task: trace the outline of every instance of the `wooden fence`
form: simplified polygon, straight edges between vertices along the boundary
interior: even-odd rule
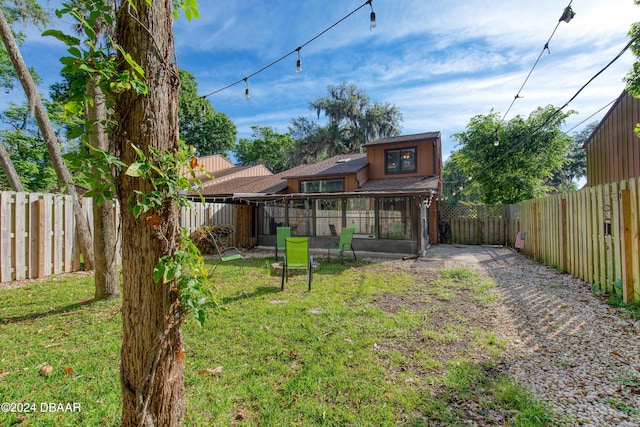
[[[464,206],[460,205],[450,206],[441,206],[440,219],[444,227],[448,226],[450,231],[450,238],[446,243],[480,245],[507,245],[512,243],[517,227],[517,219],[518,205],[476,205]]]
[[[619,294],[627,301],[640,299],[640,254],[639,223],[640,201],[639,196],[640,178],[609,184],[544,198],[526,201],[520,204],[519,231],[526,232],[524,252],[536,260],[576,276],[593,285],[603,292]]]
[[[0,192],[0,282],[38,278],[80,270],[81,266],[72,201],[69,196],[58,194]],[[181,225],[191,232],[201,225],[222,224],[235,226],[238,222],[245,225],[234,233],[233,240],[235,246],[249,246],[251,242],[251,229],[246,226],[252,222],[245,220],[251,207],[241,205],[236,209],[235,205],[208,203],[194,203],[191,209],[183,208],[180,214]],[[92,199],[83,199],[83,209],[92,227]]]

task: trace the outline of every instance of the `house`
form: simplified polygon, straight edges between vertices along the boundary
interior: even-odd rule
[[[440,132],[431,132],[380,139],[365,144],[366,153],[338,155],[317,163],[298,166],[278,174],[236,176],[231,179],[215,179],[203,182],[201,193],[207,201],[234,203],[253,206],[252,226],[257,245],[274,246],[277,226],[289,226],[293,236],[309,236],[311,248],[325,248],[334,241],[343,227],[355,227],[354,245],[358,250],[410,254],[424,253],[438,238],[438,213],[437,204],[442,188],[442,160]]]
[[[587,154],[587,185],[592,187],[607,183],[617,182],[640,176],[640,138],[634,132],[634,128],[640,121],[640,100],[631,96],[628,92],[624,91],[619,97],[592,133],[584,146]]]

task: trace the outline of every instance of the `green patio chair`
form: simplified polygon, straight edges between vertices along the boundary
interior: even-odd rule
[[[327,261],[329,261],[331,253],[339,253],[342,259],[345,251],[351,250],[356,261],[357,259],[354,248],[352,244],[353,236],[355,229],[353,228],[343,228],[340,235],[340,239],[338,243],[332,241],[331,245],[336,245],[336,247],[329,247]]]
[[[282,279],[281,290],[284,290],[285,279],[288,281],[289,270],[309,270],[308,289],[310,292],[311,288],[313,273],[313,260],[309,253],[309,241],[307,237],[289,237],[285,239],[285,255],[282,264]]]
[[[275,256],[276,262],[278,259],[278,250],[285,251],[285,238],[291,237],[291,231],[290,227],[277,227],[276,232],[277,230],[277,236],[275,250]]]
[[[209,271],[209,276],[211,276],[217,267],[219,263],[224,262],[228,262],[238,260],[243,260],[245,259],[241,252],[235,247],[226,247],[221,250],[219,246],[216,238],[213,233],[209,233],[218,258],[214,262],[213,267]],[[240,263],[241,270],[244,275],[244,268],[242,263]]]

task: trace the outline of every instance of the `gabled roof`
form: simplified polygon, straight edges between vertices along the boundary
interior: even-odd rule
[[[254,193],[275,194],[287,189],[287,181],[276,175],[270,175],[267,176],[238,177],[228,180],[217,182],[213,182],[203,187],[200,192],[204,196],[225,196],[232,195],[236,193]]]
[[[408,142],[421,140],[425,140],[440,139],[440,131],[430,132],[415,134],[397,136],[379,139],[368,142],[364,147],[383,144],[387,144],[404,142]]]
[[[300,178],[312,176],[349,175],[354,174],[367,166],[366,153],[358,153],[356,154],[350,154],[338,155],[317,163],[298,166],[282,173],[284,178]]]

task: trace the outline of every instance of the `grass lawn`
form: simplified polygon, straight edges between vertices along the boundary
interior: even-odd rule
[[[552,424],[551,412],[510,379],[500,374],[501,354],[506,344],[493,333],[493,307],[500,299],[490,278],[466,269],[436,271],[412,268],[410,262],[376,263],[320,259],[320,268],[314,272],[313,290],[308,293],[305,275],[293,275],[281,293],[279,276],[269,271],[273,257],[244,259],[245,275],[236,264],[221,264],[213,274],[211,283],[219,305],[211,304],[204,328],[191,321],[184,326],[186,346],[185,369],[188,411],[185,426],[261,425],[414,426],[500,425],[529,426]],[[0,426],[82,426],[118,425],[120,416],[119,351],[121,321],[119,301],[93,303],[93,280],[91,275],[72,274],[0,289],[0,397],[14,405],[0,415]]]

